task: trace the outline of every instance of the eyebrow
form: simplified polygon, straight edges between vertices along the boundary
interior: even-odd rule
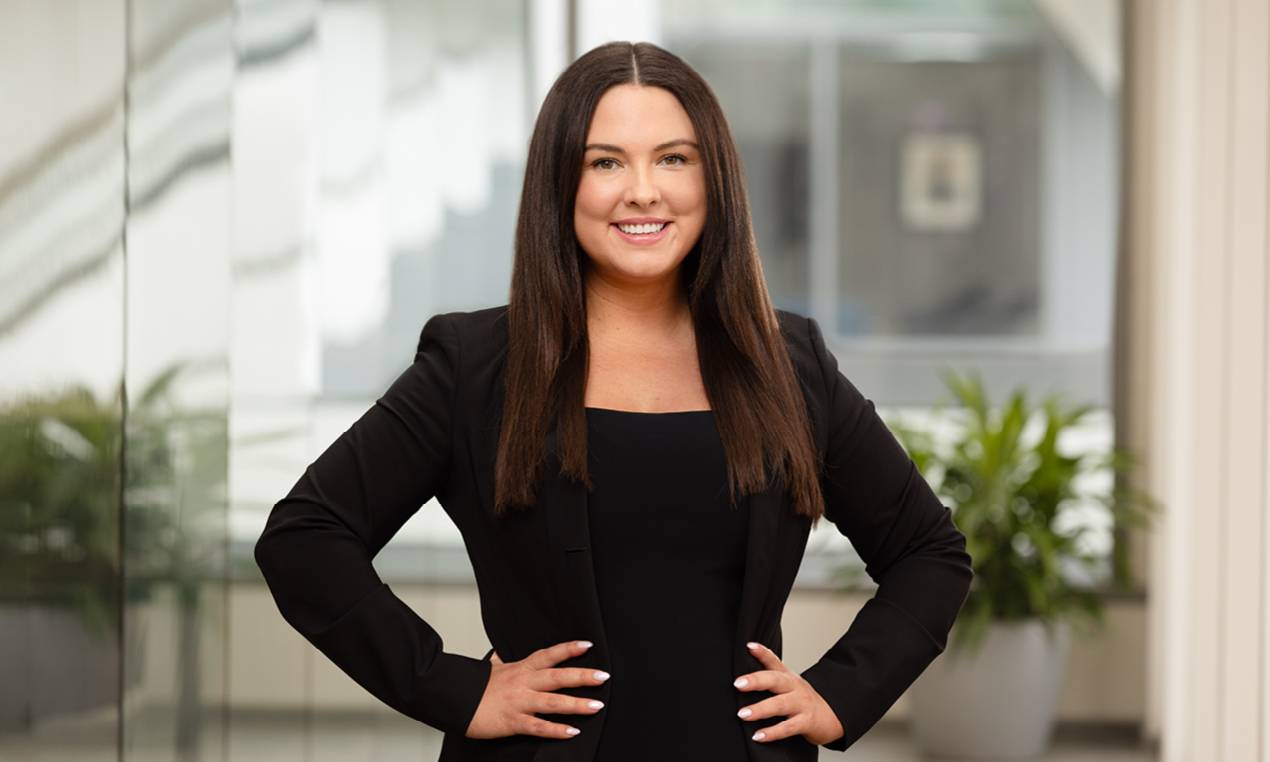
[[[677,139],[662,143],[654,147],[653,151],[656,152],[678,145],[687,145],[699,150],[699,146],[696,142],[685,139]],[[600,143],[587,144],[584,151],[597,150],[603,150],[626,155],[624,149],[616,145]]]

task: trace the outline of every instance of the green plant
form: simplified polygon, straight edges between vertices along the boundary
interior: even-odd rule
[[[1093,405],[1066,405],[1058,395],[1047,396],[1037,407],[1029,406],[1024,389],[1015,389],[1003,407],[990,408],[978,373],[961,376],[950,370],[941,375],[961,409],[958,415],[944,414],[944,400],[935,406],[935,418],[955,430],[950,442],[939,443],[931,433],[896,422],[887,422],[933,489],[954,512],[954,521],[965,536],[975,576],[951,637],[954,650],[975,650],[991,621],[1039,619],[1049,628],[1062,618],[1076,626],[1104,624],[1102,602],[1098,592],[1070,573],[1079,569],[1094,570],[1106,563],[1105,556],[1087,550],[1083,536],[1093,528],[1069,522],[1068,511],[1084,500],[1103,504],[1117,527],[1145,526],[1159,506],[1147,493],[1129,486],[1120,486],[1115,476],[1132,468],[1136,459],[1126,450],[1114,448],[1108,453],[1069,453],[1061,446],[1064,432],[1083,423]],[[1115,486],[1100,490],[1081,490],[1078,485],[1089,476],[1109,473]]]
[[[182,600],[197,594],[199,582],[215,575],[223,556],[227,428],[224,410],[182,410],[173,403],[174,383],[186,367],[178,363],[166,368],[131,401],[125,419],[122,388],[104,400],[96,399],[91,389],[81,386],[27,395],[0,403],[0,601],[62,605],[75,610],[89,632],[101,637],[118,627],[118,585],[125,579],[124,595],[129,603],[148,599],[155,585],[175,583]],[[120,519],[126,564],[120,563]],[[123,448],[125,420],[128,446]],[[121,516],[121,494],[127,515]]]
[[[193,759],[197,754],[201,721],[202,623],[224,616],[225,607],[200,600],[206,583],[223,577],[227,513],[228,429],[225,407],[196,408],[178,403],[180,378],[189,366],[182,362],[171,364],[126,403],[122,384],[109,399],[97,401],[92,390],[82,386],[24,396],[0,403],[0,601],[26,605],[52,605],[72,609],[91,635],[107,639],[119,626],[121,591],[127,606],[153,598],[159,588],[172,591],[178,620],[176,735],[177,759]]]
[[[77,611],[87,630],[99,636],[115,628],[115,601],[118,566],[118,486],[121,420],[118,403],[100,404],[86,387],[75,387],[62,392],[23,397],[0,404],[0,600],[66,606]]]

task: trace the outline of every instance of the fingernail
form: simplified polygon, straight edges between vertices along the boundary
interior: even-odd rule
[[[588,648],[592,647],[593,643],[589,641],[579,641],[575,644],[579,647],[584,648]]]
[[[734,683],[734,687],[741,688],[748,686],[748,679],[744,678],[738,678]]]
[[[762,731],[757,731],[752,737],[752,739],[757,741],[762,740],[766,737],[765,733]]]
[[[752,714],[752,710],[749,707],[741,709],[738,713],[738,716],[742,718],[747,718]]]
[[[597,700],[592,700],[588,702],[588,706],[593,709],[598,709],[603,708],[604,704]]]
[[[609,673],[601,671],[595,671],[594,674],[595,679],[603,681],[609,679],[610,676]]]
[[[579,729],[573,727],[569,727],[566,731],[569,736],[575,736],[580,733]]]
[[[746,644],[748,648],[755,650],[759,648],[759,644],[754,642],[750,642]]]

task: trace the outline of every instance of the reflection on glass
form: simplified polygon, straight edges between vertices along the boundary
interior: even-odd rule
[[[198,0],[133,0],[130,13],[129,210],[127,237],[126,381],[127,391],[124,503],[125,661],[139,676],[124,694],[123,750],[125,759],[220,759],[224,736],[227,589],[224,582],[227,503],[229,237],[229,134],[234,63],[231,2]]]
[[[229,666],[234,699],[230,736],[232,758],[345,759],[337,750],[356,743],[360,759],[436,758],[441,734],[401,716],[374,700],[284,623],[264,586],[251,553],[267,513],[319,453],[372,404],[412,359],[424,320],[433,313],[505,303],[510,275],[513,233],[528,132],[524,4],[518,0],[436,3],[423,0],[381,0],[364,2],[243,3],[236,22],[242,53],[234,83],[233,192],[231,487],[232,632],[238,647]],[[436,502],[420,509],[375,561],[383,577],[447,635],[447,648],[478,655],[485,650],[470,568],[461,536]],[[438,604],[431,584],[461,582],[454,603]]]
[[[120,681],[118,507],[122,414],[121,402],[123,285],[122,274],[124,67],[122,2],[8,5],[0,29],[5,65],[0,72],[0,97],[8,116],[0,127],[0,401],[0,759],[99,760],[115,759]]]

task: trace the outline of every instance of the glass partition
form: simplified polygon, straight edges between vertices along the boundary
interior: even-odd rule
[[[121,667],[121,465],[125,408],[122,383],[124,374],[125,72],[125,8],[122,2],[85,2],[70,4],[8,3],[0,31],[6,66],[0,68],[0,96],[6,118],[0,119],[0,410],[0,759],[115,760],[121,690],[137,685],[139,674]]]
[[[6,5],[0,25],[0,99],[9,118],[0,119],[0,646],[0,760],[306,760],[436,755],[440,735],[376,703],[283,623],[250,555],[268,512],[323,449],[365,411],[412,359],[422,325],[431,314],[505,303],[525,152],[537,106],[531,84],[556,77],[532,66],[561,35],[521,0],[86,0]],[[1053,4],[997,1],[790,3],[643,0],[621,7],[623,29],[644,30],[699,69],[720,97],[740,148],[765,274],[776,305],[818,317],[844,369],[885,408],[925,408],[940,395],[934,370],[945,363],[982,365],[991,392],[1021,383],[1108,404],[1118,125],[1118,46],[1053,17]],[[457,652],[480,655],[486,646],[470,566],[459,534],[436,503],[425,504],[374,563]],[[846,543],[822,525],[803,564],[799,585],[823,585]],[[613,10],[581,0],[579,44]],[[1110,444],[1110,416],[1085,438],[1091,450]]]

